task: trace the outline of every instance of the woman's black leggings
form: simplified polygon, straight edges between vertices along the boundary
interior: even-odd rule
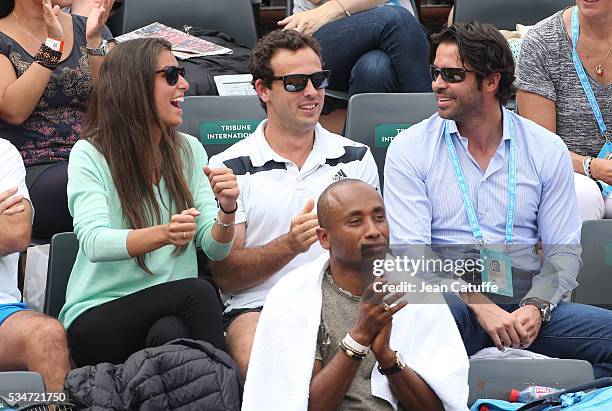
[[[78,367],[106,362],[117,364],[123,363],[132,354],[147,347],[158,346],[177,338],[188,338],[207,341],[217,348],[226,351],[220,307],[215,289],[211,283],[204,279],[190,278],[157,285],[114,300],[88,310],[76,318],[67,331],[69,346],[73,360]]]
[[[68,161],[61,161],[56,163],[31,166],[26,168],[26,180],[30,197],[34,210],[34,217],[32,237],[38,240],[49,240],[55,233],[73,231],[73,220],[69,212],[67,202],[67,171]]]

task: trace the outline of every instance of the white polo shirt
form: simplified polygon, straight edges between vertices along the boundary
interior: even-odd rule
[[[17,150],[9,141],[0,138],[0,193],[11,187],[18,187],[18,194],[23,194],[26,199],[30,201],[29,195],[25,181],[25,170],[21,155]],[[17,285],[17,279],[19,252],[9,254],[5,256],[0,256],[0,304],[15,303],[21,301],[21,294]]]
[[[235,220],[236,224],[245,223],[245,247],[255,247],[264,245],[285,234],[289,231],[291,219],[300,214],[309,199],[313,199],[316,203],[321,192],[335,181],[348,178],[365,181],[379,191],[379,181],[376,163],[368,147],[364,145],[327,131],[318,123],[315,128],[315,139],[312,151],[300,169],[292,162],[273,151],[262,133],[268,121],[264,120],[251,135],[210,159],[210,166],[214,168],[224,166],[232,169],[236,177],[240,192]],[[279,271],[260,285],[232,295],[223,295],[227,307],[226,312],[234,309],[259,307],[263,305],[268,292],[285,274],[315,259],[325,251],[317,242],[306,252],[298,255]]]

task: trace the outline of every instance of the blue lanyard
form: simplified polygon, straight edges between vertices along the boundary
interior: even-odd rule
[[[468,218],[470,222],[475,239],[482,245],[484,245],[484,239],[469,192],[465,177],[461,167],[457,153],[448,128],[448,121],[444,121],[444,136],[447,147],[454,170]],[[515,216],[516,188],[516,151],[515,130],[512,118],[509,116],[510,143],[508,189],[508,202],[505,237],[505,244],[508,245],[512,244],[513,238],[513,227]]]
[[[577,74],[594,114],[600,130],[601,134],[607,134],[607,129],[603,117],[590,84],[588,80],[587,75],[581,62],[577,52],[577,47],[579,36],[579,23],[577,11],[577,5],[572,11],[571,21],[572,41],[572,58]]]

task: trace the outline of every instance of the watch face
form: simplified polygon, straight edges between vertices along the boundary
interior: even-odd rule
[[[98,56],[104,56],[108,53],[109,49],[109,44],[107,40],[102,40],[102,45],[101,43],[100,47],[94,48],[87,47],[87,52],[89,55]]]
[[[542,321],[545,322],[549,322],[551,318],[551,310],[549,305],[545,305],[542,309],[541,307],[542,319]]]

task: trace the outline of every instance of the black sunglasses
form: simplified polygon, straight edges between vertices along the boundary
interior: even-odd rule
[[[468,72],[473,72],[473,70],[469,70],[462,68],[439,68],[434,65],[430,65],[429,68],[432,81],[436,81],[438,74],[442,76],[443,80],[449,83],[459,83],[465,80]]]
[[[328,87],[331,74],[331,70],[324,70],[322,71],[313,73],[309,75],[305,74],[294,74],[283,76],[274,76],[270,78],[273,80],[282,80],[283,82],[284,89],[289,92],[298,92],[302,91],[306,88],[309,78],[316,89],[324,89]]]
[[[160,73],[164,73],[167,83],[171,86],[176,85],[180,76],[185,77],[185,68],[181,66],[168,66],[155,72],[156,74]]]

